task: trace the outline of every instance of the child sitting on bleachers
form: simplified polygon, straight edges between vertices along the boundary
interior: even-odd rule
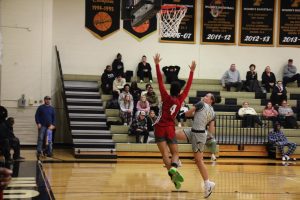
[[[289,156],[295,151],[297,146],[296,143],[290,142],[287,139],[284,134],[280,129],[281,129],[281,126],[279,122],[276,122],[274,128],[274,130],[270,132],[268,136],[269,142],[271,145],[275,145],[278,146],[279,149],[282,156],[282,160],[284,161],[289,160],[297,160],[294,158],[290,158]],[[284,149],[285,145],[286,146],[288,147],[288,150],[285,154]]]

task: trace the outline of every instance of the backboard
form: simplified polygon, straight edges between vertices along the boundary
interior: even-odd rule
[[[122,0],[122,19],[125,20],[132,20],[132,26],[138,26],[142,24],[149,19],[150,19],[157,14],[156,13],[160,11],[161,7],[161,1],[163,0]]]

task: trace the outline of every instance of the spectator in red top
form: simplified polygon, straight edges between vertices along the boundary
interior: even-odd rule
[[[193,78],[193,74],[196,66],[196,63],[193,61],[190,67],[190,71],[189,78],[185,87],[184,91],[180,94],[181,87],[180,83],[176,82],[171,82],[170,95],[167,92],[163,83],[163,80],[159,64],[161,60],[160,55],[156,54],[154,57],[154,61],[156,66],[156,70],[159,87],[162,103],[159,115],[155,123],[155,140],[163,158],[164,163],[173,182],[178,190],[181,186],[181,182],[183,182],[183,178],[177,170],[178,164],[178,149],[176,137],[175,132],[175,121],[177,114],[180,109],[183,102],[187,96],[191,86]],[[170,161],[169,154],[169,149],[170,149],[172,156]]]
[[[273,122],[273,127],[275,123],[277,120],[278,122],[278,114],[277,110],[273,107],[272,102],[268,102],[263,111],[263,118],[269,120]]]

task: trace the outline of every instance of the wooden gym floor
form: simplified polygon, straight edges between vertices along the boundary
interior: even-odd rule
[[[45,160],[43,164],[43,168],[54,195],[55,199],[64,199],[81,200],[86,199],[91,200],[95,199],[111,200],[115,199],[130,200],[166,200],[185,199],[189,200],[196,199],[203,199],[203,183],[196,167],[191,159],[186,159],[182,160],[183,166],[179,169],[185,178],[182,188],[178,191],[176,191],[170,180],[162,163],[161,159],[118,159],[116,163],[81,162],[81,160],[74,159],[70,150],[64,149],[62,150],[56,150],[54,158]],[[205,159],[211,180],[216,181],[216,187],[214,192],[209,199],[235,199],[270,199],[274,200],[279,199],[300,199],[300,192],[299,188],[300,180],[300,161],[294,162],[284,162],[277,160],[254,158],[219,158],[217,162],[213,162]],[[34,150],[26,150],[21,153],[28,160],[35,160]]]

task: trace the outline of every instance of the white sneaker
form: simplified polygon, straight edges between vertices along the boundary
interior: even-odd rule
[[[148,82],[152,83],[154,81],[151,80]]]
[[[204,194],[204,198],[208,198],[211,194],[212,193],[215,186],[215,183],[210,181],[206,184],[205,183],[204,190],[205,188]]]
[[[213,153],[211,156],[211,160],[214,161],[218,160],[217,159],[215,155]]]
[[[127,126],[127,123],[124,123],[124,126]]]
[[[285,156],[286,160],[289,161],[290,159],[290,157],[286,155]]]
[[[140,83],[143,83],[143,80],[140,80]]]
[[[282,156],[282,161],[286,161],[286,157],[284,156]]]
[[[178,163],[178,168],[182,167],[182,163],[179,159],[178,161],[177,165]]]

